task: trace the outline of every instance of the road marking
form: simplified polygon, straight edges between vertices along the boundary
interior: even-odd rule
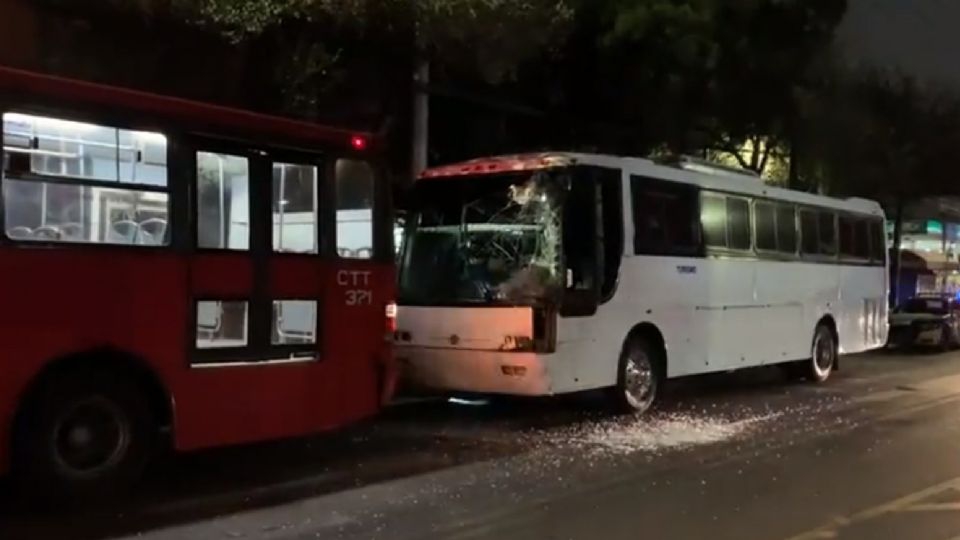
[[[891,390],[872,392],[867,394],[853,399],[853,403],[867,403],[891,401],[901,397],[910,392],[898,389],[893,389]]]
[[[918,504],[907,507],[900,510],[902,512],[931,512],[954,511],[960,511],[960,503],[935,503],[929,504]]]
[[[924,511],[913,508],[928,509],[935,507],[939,511],[945,510],[948,505],[951,510],[960,510],[960,505],[955,503],[943,504],[925,504],[920,502],[931,496],[950,489],[960,489],[960,476],[939,484],[935,485],[883,504],[846,516],[840,516],[816,528],[791,537],[787,540],[819,540],[837,538],[841,529],[850,525],[870,520],[888,514],[899,512]]]

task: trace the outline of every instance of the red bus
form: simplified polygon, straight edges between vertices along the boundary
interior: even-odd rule
[[[390,189],[377,165],[377,143],[368,135],[178,99],[0,67],[0,113],[3,127],[0,269],[0,469],[51,492],[80,495],[125,485],[137,477],[153,451],[165,442],[182,451],[315,433],[375,414],[392,390],[394,374],[390,341],[395,313]]]

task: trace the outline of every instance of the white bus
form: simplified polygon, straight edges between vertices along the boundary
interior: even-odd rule
[[[687,159],[664,165],[643,159],[596,155],[555,153],[483,159],[427,170],[414,185],[400,259],[397,354],[406,383],[442,391],[491,394],[549,395],[605,388],[618,409],[644,412],[653,402],[663,379],[782,363],[795,375],[822,383],[838,365],[838,355],[882,347],[887,338],[887,260],[884,215],[879,203],[860,199],[843,200],[771,187],[752,175]]]

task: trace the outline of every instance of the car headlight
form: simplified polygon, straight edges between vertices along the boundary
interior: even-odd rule
[[[940,323],[936,322],[926,322],[918,324],[918,330],[922,332],[926,332],[938,330],[940,327]]]

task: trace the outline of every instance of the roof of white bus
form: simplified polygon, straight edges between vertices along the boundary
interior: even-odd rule
[[[697,185],[707,189],[759,197],[768,197],[774,199],[883,216],[881,204],[871,200],[856,198],[843,199],[818,195],[766,185],[759,177],[718,170],[715,174],[659,164],[647,159],[609,155],[566,152],[545,152],[528,154],[495,156],[431,168],[421,174],[420,179],[428,179],[469,175],[499,174],[529,170],[536,170],[581,164],[623,169],[632,174]]]

